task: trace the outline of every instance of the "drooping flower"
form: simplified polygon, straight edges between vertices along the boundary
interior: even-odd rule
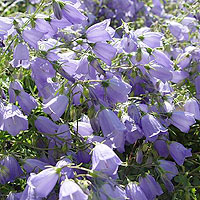
[[[103,61],[108,65],[110,66],[111,65],[111,61],[115,56],[117,51],[116,48],[115,48],[111,45],[107,43],[101,42],[97,42],[94,46],[92,50],[93,50],[93,51],[97,56],[99,58]]]
[[[5,131],[9,131],[7,132],[14,136],[15,136],[20,133],[19,132],[23,130],[27,130],[28,128],[28,120],[26,116],[24,116],[17,106],[10,104],[8,104],[5,108],[3,124],[3,130]]]
[[[30,45],[37,50],[38,48],[38,42],[44,35],[44,33],[40,32],[35,29],[32,29],[28,30],[24,30],[22,34],[23,39]]]
[[[85,194],[82,190],[79,185],[78,185],[73,181],[69,180],[65,180],[62,184],[60,188],[59,196],[59,200],[66,200],[70,199],[77,200],[86,200],[88,199],[88,195]]]
[[[121,80],[116,77],[114,77],[109,80],[109,84],[107,88],[106,86],[106,94],[112,103],[122,102],[122,103],[128,100],[128,94],[129,94],[131,90],[131,86],[127,83],[122,80]]]
[[[59,127],[59,126],[46,117],[42,116],[39,116],[35,121],[35,125],[39,132],[40,131],[42,133],[47,133],[52,134],[56,133]]]
[[[58,121],[65,111],[68,104],[68,100],[67,96],[63,95],[58,95],[60,96],[57,96],[52,99],[47,103],[43,105],[43,109],[45,113],[49,114],[53,120],[54,121]]]
[[[127,197],[131,200],[147,200],[147,198],[141,188],[137,183],[130,182],[126,187],[126,191]]]
[[[183,165],[185,158],[188,157],[192,156],[191,149],[187,149],[181,144],[177,142],[172,142],[169,146],[169,152],[172,157],[178,165]]]
[[[194,99],[191,99],[187,100],[184,106],[184,110],[187,112],[194,114],[194,118],[198,120],[200,120],[200,110],[198,102]]]
[[[139,183],[141,188],[148,200],[154,200],[156,197],[157,196],[161,195],[163,192],[160,186],[151,175],[150,176],[149,174],[144,177],[140,177],[139,179]]]
[[[56,184],[57,181],[59,177],[58,171],[57,173],[56,168],[49,168],[42,171],[36,175],[35,175],[31,178],[29,183],[28,183],[30,187],[34,188],[35,192],[37,197],[47,197],[48,195],[52,190]]]
[[[65,17],[70,23],[75,24],[80,24],[86,20],[87,20],[87,17],[84,15],[76,8],[72,5],[68,3],[67,3],[63,9],[62,8],[62,13],[63,17]]]
[[[98,144],[94,147],[92,155],[92,170],[100,171],[101,172],[105,173],[110,176],[112,176],[116,174],[118,169],[118,166],[122,163],[118,156],[115,154],[113,150],[106,145],[104,144]]]
[[[20,65],[25,68],[28,68],[29,62],[29,51],[26,45],[26,44],[19,43],[15,48],[14,50],[13,59],[14,59],[12,63],[14,67],[20,67]]]
[[[187,133],[189,131],[191,124],[192,126],[195,122],[194,115],[188,112],[178,111],[174,111],[172,114],[172,115],[170,119],[171,124],[172,124],[182,131],[183,132]]]
[[[0,182],[1,184],[5,184],[10,181],[14,181],[16,178],[20,177],[23,173],[23,172],[19,164],[16,159],[12,156],[7,156],[1,160],[0,163]]]
[[[160,123],[153,115],[148,114],[144,116],[143,116],[141,120],[142,129],[147,140],[153,142],[151,141],[155,141],[157,138],[159,133],[162,132],[164,133],[167,132],[167,129],[163,127]]]
[[[88,41],[89,42],[93,43],[100,42],[105,42],[111,40],[112,40],[111,36],[108,31],[110,23],[110,19],[107,19],[99,23],[97,23],[87,29],[86,33],[86,37]]]

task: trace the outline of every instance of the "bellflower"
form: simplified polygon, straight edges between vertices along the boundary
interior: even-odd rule
[[[64,158],[62,159],[57,162],[56,167],[61,168],[62,168],[61,171],[61,179],[63,182],[66,178],[67,177],[69,179],[73,178],[74,176],[73,172],[75,171],[71,168],[66,166],[71,164],[71,160],[67,159],[69,158]]]
[[[39,116],[35,121],[35,126],[39,132],[40,131],[42,133],[47,133],[52,134],[56,133],[59,127],[58,125],[54,123],[49,119],[48,118],[43,116]]]
[[[74,181],[68,180],[67,180],[63,182],[60,188],[59,196],[59,200],[67,200],[71,199],[76,200],[86,200],[88,199],[88,195],[85,194],[82,190],[79,185],[77,185]]]
[[[76,8],[72,5],[68,3],[67,3],[63,9],[62,8],[62,13],[63,17],[67,19],[70,23],[75,24],[80,24],[86,20],[87,20],[87,17],[84,15]]]
[[[184,110],[187,112],[194,114],[194,118],[198,120],[200,120],[200,110],[198,102],[194,99],[191,99],[187,100],[184,106]]]
[[[161,160],[157,161],[161,164],[159,164],[161,174],[161,178],[163,182],[165,185],[165,186],[169,192],[172,192],[174,190],[174,186],[172,182],[171,181],[175,175],[176,176],[178,173],[178,169],[176,168],[176,164],[173,162],[165,160]],[[164,173],[163,171],[164,169]]]
[[[172,142],[169,146],[169,150],[170,154],[175,161],[178,165],[183,165],[185,158],[188,157],[192,156],[191,149],[187,149],[181,144],[177,142]]]
[[[92,155],[92,170],[100,171],[107,174],[107,175],[111,176],[116,175],[118,168],[118,166],[122,163],[118,156],[117,156],[113,150],[106,145],[104,144],[98,144],[94,147]]]
[[[93,50],[93,51],[96,55],[96,56],[106,63],[106,64],[110,66],[111,65],[111,61],[115,56],[117,51],[116,48],[115,48],[111,45],[107,43],[102,42],[98,42],[94,45]]]
[[[126,191],[127,197],[131,200],[147,200],[147,198],[139,185],[136,183],[130,182],[132,183],[129,183],[126,187]]]
[[[26,171],[28,173],[34,172],[33,171],[38,173],[40,171],[38,170],[43,170],[46,168],[44,167],[50,164],[41,161],[37,159],[26,159],[24,164],[23,167]]]
[[[148,200],[153,200],[158,196],[162,194],[163,194],[163,192],[160,186],[151,175],[147,174],[149,175],[146,175],[146,177],[140,177],[139,179],[139,183],[141,188]]]
[[[117,130],[121,131],[125,131],[126,128],[124,124],[122,123],[114,112],[108,109],[102,109],[104,110],[100,111],[98,115],[99,123],[101,127],[102,131],[104,135],[104,136],[108,136],[110,134],[114,131]]]
[[[37,101],[33,98],[35,97],[33,97],[27,93],[23,91],[20,91],[16,98],[16,99],[18,102],[20,106],[24,112],[24,113],[29,114],[30,114],[32,110],[36,108],[38,104],[37,105]]]
[[[60,96],[57,96],[52,99],[47,103],[43,105],[43,109],[45,113],[50,114],[50,115],[53,120],[54,121],[58,121],[65,111],[68,104],[68,100],[67,96],[63,95],[58,95]]]
[[[13,57],[14,59],[12,63],[14,67],[19,67],[20,65],[25,68],[28,68],[29,62],[29,51],[26,44],[19,43],[15,48],[14,51]]]
[[[56,184],[57,181],[59,177],[59,175],[56,170],[55,168],[49,168],[42,171],[36,175],[35,175],[30,179],[30,183],[28,183],[30,187],[34,188],[35,191],[37,196],[40,197],[47,197],[48,195],[52,190]]]
[[[169,29],[173,36],[177,38],[176,39],[180,41],[187,40],[189,36],[189,34],[188,36],[189,31],[188,27],[181,24],[177,22],[173,21],[172,20],[169,24]]]
[[[152,48],[156,48],[162,46],[162,40],[161,40],[163,36],[163,34],[158,32],[145,32],[142,37],[142,42],[145,43],[148,47]]]
[[[128,95],[131,91],[131,86],[127,83],[121,80],[116,77],[114,77],[109,80],[109,85],[110,86],[106,87],[106,93],[108,97],[112,103],[122,102],[122,103],[127,101],[128,99]]]
[[[156,140],[154,143],[154,147],[157,152],[158,152],[159,156],[166,158],[167,158],[169,154],[169,149],[168,151],[167,143],[163,140],[165,139],[161,140]]]
[[[78,129],[77,127],[77,123],[74,124],[74,130],[77,131],[78,131],[78,132],[82,137],[86,136],[90,136],[93,132],[93,130],[90,123],[84,122],[78,122]]]
[[[111,36],[108,31],[107,29],[109,28],[110,23],[110,19],[107,19],[99,23],[97,23],[88,28],[86,32],[86,37],[88,41],[88,42],[92,43],[101,42],[105,42],[111,40],[112,40]]]
[[[24,90],[20,82],[16,80],[16,81],[10,83],[9,90],[8,89],[9,98],[9,102],[11,103],[15,103],[16,101],[16,92],[19,93],[19,92]]]
[[[44,35],[44,33],[40,32],[35,29],[32,29],[28,30],[24,30],[22,34],[23,39],[30,45],[35,49],[38,50],[38,42]]]
[[[6,131],[12,135],[15,136],[22,130],[27,130],[28,128],[28,120],[26,116],[24,116],[17,106],[9,104],[5,107],[4,118],[3,130]]]
[[[137,45],[136,40],[133,39],[135,38],[124,37],[121,42],[121,45],[124,51],[128,53],[135,52],[137,51]]]
[[[171,124],[172,124],[182,131],[183,132],[187,133],[189,131],[191,124],[192,126],[195,122],[194,115],[192,113],[180,111],[174,111],[172,114],[171,118],[170,119]]]
[[[16,159],[12,156],[8,156],[4,158],[0,161],[0,182],[1,184],[5,184],[10,181],[14,181],[16,178],[20,177],[23,173],[23,172],[19,164]]]
[[[63,19],[62,18],[62,11],[59,3],[55,1],[53,1],[53,8],[54,16],[59,20]]]
[[[111,183],[106,183],[102,185],[102,186],[99,190],[100,199],[103,200],[108,200],[109,198],[112,199],[119,200],[123,200],[127,198],[125,190],[118,186],[113,184],[114,183],[109,182]]]
[[[163,127],[157,119],[153,116],[149,114],[148,114],[144,116],[143,116],[141,120],[141,123],[142,129],[147,140],[152,142],[156,140],[158,136],[158,134],[161,132],[165,132],[163,133],[167,132],[167,129]]]
[[[149,73],[151,76],[161,80],[161,81],[165,83],[167,81],[168,81],[172,80],[173,76],[172,72],[167,69],[163,66],[162,65],[158,65],[154,64],[155,65],[151,65],[149,72]]]

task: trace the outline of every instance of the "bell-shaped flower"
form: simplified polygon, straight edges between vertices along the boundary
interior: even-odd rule
[[[23,130],[27,130],[28,128],[28,120],[26,116],[24,116],[17,106],[9,104],[5,107],[4,118],[3,130],[6,131],[12,135],[15,136],[21,131]]]
[[[187,40],[189,39],[189,34],[188,36],[189,31],[188,27],[181,24],[177,22],[173,21],[172,20],[169,24],[169,29],[173,36],[177,38],[176,39],[180,41]]]
[[[192,99],[188,99],[190,100],[187,100],[184,106],[184,110],[187,112],[194,114],[194,118],[198,120],[200,120],[200,110],[199,105],[197,101],[198,100]]]
[[[34,188],[35,192],[37,197],[42,197],[46,198],[48,195],[52,190],[54,188],[59,177],[59,175],[57,171],[57,168],[49,168],[42,171],[36,175],[35,175],[31,178],[29,183],[28,183],[30,187]]]
[[[71,164],[71,160],[67,159],[69,158],[64,158],[60,160],[59,160],[56,165],[56,167],[61,168],[62,168],[60,174],[61,172],[61,179],[63,182],[66,178],[70,179],[74,177],[74,173],[73,175],[74,170],[71,168],[66,166]]]
[[[154,142],[154,147],[157,152],[158,152],[159,156],[166,158],[168,157],[169,153],[169,152],[166,141],[163,140],[165,139],[159,140],[159,139]]]
[[[110,66],[111,65],[111,61],[115,56],[117,51],[116,48],[115,48],[111,45],[107,43],[101,42],[97,42],[92,49],[93,49],[93,51],[96,55],[99,58],[103,61],[108,65]]]
[[[53,120],[54,121],[58,121],[65,111],[67,107],[68,103],[68,99],[67,96],[63,95],[58,95],[60,96],[57,96],[52,99],[47,103],[43,105],[43,111],[48,114],[50,115]]]
[[[16,97],[19,92],[24,90],[23,87],[20,82],[16,80],[16,81],[10,83],[9,90],[8,89],[9,98],[9,102],[11,103],[15,103],[16,101]]]
[[[29,62],[29,51],[26,44],[19,43],[15,48],[14,50],[13,59],[14,59],[12,63],[14,67],[19,67],[20,65],[25,68],[28,68]]]
[[[110,134],[114,131],[116,130],[121,131],[125,131],[126,129],[125,125],[122,123],[114,112],[108,109],[104,109],[100,111],[98,115],[99,123],[101,128],[104,135],[104,136],[108,136]]]
[[[74,124],[74,129],[77,133],[78,130],[78,132],[82,137],[86,136],[90,136],[93,132],[93,130],[90,123],[84,122],[79,122]],[[78,123],[78,128],[77,126]]]
[[[29,30],[24,30],[22,34],[23,39],[31,46],[35,49],[37,50],[38,48],[38,42],[44,35],[44,33],[40,32],[35,29],[31,29]]]
[[[59,126],[46,117],[42,116],[39,116],[35,121],[35,127],[38,128],[36,129],[42,133],[53,134],[55,134],[58,130]]]
[[[73,181],[69,180],[65,180],[62,184],[60,188],[59,195],[59,200],[71,200],[69,199],[78,200],[86,200],[88,199],[88,195],[85,194],[82,190],[79,185],[78,185]]]
[[[67,19],[70,23],[75,24],[80,24],[88,19],[87,18],[85,15],[84,15],[76,8],[72,5],[68,3],[67,3],[63,9],[62,8],[62,13],[63,17]]]
[[[35,99],[33,98],[35,97],[33,97],[27,93],[23,91],[22,91],[17,95],[16,99],[18,102],[20,106],[24,112],[26,114],[30,114],[32,110],[36,108],[38,104],[37,103]]]
[[[159,196],[164,193],[163,192],[160,186],[151,175],[149,175],[149,174],[144,177],[140,177],[139,179],[139,183],[141,188],[145,195],[148,200],[153,200],[157,197],[155,196]]]
[[[123,189],[117,185],[111,182],[103,184],[101,188],[100,188],[98,192],[99,192],[100,199],[103,200],[108,200],[109,198],[115,200],[113,199],[118,200],[123,200],[127,199],[126,193],[124,189]]]
[[[0,161],[0,182],[1,184],[5,184],[10,181],[14,181],[16,178],[20,177],[23,173],[23,172],[19,164],[16,159],[12,156],[8,156],[4,158]]]
[[[172,124],[182,131],[183,132],[187,133],[189,131],[191,124],[192,126],[195,122],[194,115],[192,113],[180,111],[174,111],[172,114],[171,118],[170,119],[171,124]]]
[[[23,167],[26,171],[28,173],[34,172],[38,173],[40,171],[38,170],[43,170],[46,168],[44,167],[50,164],[41,161],[37,159],[26,159],[24,164]]]
[[[160,167],[164,170],[165,174],[169,180],[172,180],[174,176],[175,177],[178,173],[178,170],[175,163],[171,161],[163,160],[158,160],[159,164],[159,168]]]
[[[187,149],[181,144],[177,142],[172,142],[169,146],[169,150],[170,154],[175,161],[178,165],[183,165],[185,158],[188,157],[192,156],[191,149]]]
[[[111,36],[108,31],[107,29],[109,28],[110,23],[110,19],[107,19],[99,23],[97,23],[88,28],[86,32],[86,37],[88,41],[88,42],[93,43],[100,42],[104,42],[112,40]]]
[[[148,47],[152,48],[156,48],[162,46],[162,40],[163,34],[158,32],[146,32],[143,34],[142,41],[142,42],[146,44]]]
[[[153,116],[149,114],[148,114],[144,116],[143,116],[141,120],[141,123],[142,129],[147,140],[151,142],[153,142],[157,139],[158,135],[161,131],[163,133],[167,132],[167,129],[163,127],[159,121]]]
[[[121,42],[121,45],[124,51],[128,53],[136,52],[137,50],[137,46],[138,46],[135,38],[125,37],[124,37]]]
[[[119,165],[121,165],[122,161],[119,158],[111,148],[104,144],[97,144],[94,148],[92,154],[92,170],[94,170],[102,172],[110,176],[116,175]]]
[[[147,198],[141,188],[137,183],[130,182],[126,187],[126,191],[127,197],[131,200],[147,200]]]
[[[167,81],[168,81],[172,80],[173,76],[172,72],[168,69],[167,69],[163,66],[162,65],[158,65],[154,64],[155,65],[151,65],[149,71],[149,73],[151,76],[161,80],[161,81],[165,83]]]
[[[54,16],[59,20],[63,19],[62,18],[62,11],[59,3],[55,1],[54,0],[52,5],[53,7]]]
[[[116,77],[114,77],[110,79],[108,84],[109,84],[107,88],[106,86],[106,94],[112,103],[122,102],[122,103],[127,101],[128,99],[128,95],[131,91],[132,86],[122,80],[121,80]]]

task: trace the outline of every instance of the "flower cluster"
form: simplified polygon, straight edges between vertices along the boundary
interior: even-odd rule
[[[106,1],[86,0],[82,1],[74,0],[67,1],[63,0],[30,0],[26,11],[27,15],[19,14],[14,17],[0,17],[0,128],[1,132],[0,139],[0,196],[8,200],[29,200],[54,199],[65,200],[69,199],[78,200],[96,199],[107,200],[111,199],[122,200],[151,200],[164,197],[171,198],[176,186],[184,185],[175,195],[183,195],[183,187],[187,188],[185,195],[195,194],[185,172],[185,162],[189,156],[193,162],[192,151],[196,154],[196,150],[186,139],[191,133],[196,138],[200,139],[196,131],[199,127],[200,113],[199,101],[200,97],[200,40],[198,2],[194,0],[186,1],[179,5],[178,0],[170,1],[150,0],[146,3],[136,0],[116,0]],[[173,11],[174,1],[179,7]],[[183,9],[182,13],[176,14],[178,9]],[[197,163],[198,155],[193,163]],[[191,179],[194,175],[189,173]],[[15,187],[20,183],[20,188]],[[191,172],[197,172],[198,168]],[[181,183],[184,178],[185,182]]]

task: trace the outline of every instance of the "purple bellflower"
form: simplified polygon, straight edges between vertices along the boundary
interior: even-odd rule
[[[45,113],[49,114],[53,120],[54,121],[58,121],[65,111],[67,107],[68,103],[68,99],[67,96],[63,95],[58,95],[60,96],[57,96],[52,99],[47,103],[43,105],[43,109]]]
[[[63,9],[62,8],[62,13],[63,17],[67,19],[70,23],[75,24],[80,24],[86,20],[87,20],[87,17],[84,15],[76,8],[72,5],[68,3],[68,5],[67,3]]]
[[[16,178],[20,177],[23,173],[23,172],[19,164],[16,159],[12,156],[8,156],[4,158],[0,161],[0,182],[1,184],[5,184],[10,181],[14,181]]]
[[[94,147],[92,155],[92,170],[100,171],[101,172],[105,173],[110,176],[116,175],[117,174],[118,166],[122,163],[118,156],[117,156],[113,150],[106,145],[104,144],[98,144]]]
[[[94,25],[88,28],[86,32],[86,35],[88,42],[93,43],[100,42],[104,42],[112,40],[111,36],[108,31],[107,29],[109,28],[110,23],[110,19],[107,19],[102,22],[98,23],[97,23]]]
[[[52,190],[56,184],[57,181],[59,177],[59,175],[56,168],[49,168],[42,171],[36,175],[33,176],[30,180],[29,186],[33,188],[35,188],[34,189],[36,193],[37,197],[47,197],[48,195]]]
[[[127,197],[131,200],[147,200],[147,198],[144,193],[140,187],[137,183],[130,182],[126,187],[126,191]]]
[[[107,65],[111,66],[111,61],[115,56],[117,51],[116,48],[115,48],[111,45],[107,43],[101,42],[97,42],[94,46],[93,48],[93,52],[97,55],[96,56],[106,63]]]
[[[195,122],[194,115],[192,113],[180,111],[174,111],[172,114],[171,118],[170,119],[171,124],[172,124],[182,131],[183,132],[187,133],[189,131],[191,124],[192,126]]]
[[[23,130],[27,130],[28,128],[28,120],[26,116],[24,116],[17,106],[9,104],[5,107],[5,108],[3,124],[3,130],[6,131],[12,135],[15,136],[21,131]]]
[[[146,177],[140,177],[139,179],[139,183],[141,188],[148,200],[154,200],[156,197],[157,196],[161,195],[163,192],[160,186],[151,175],[147,174],[149,175],[146,175]]]
[[[188,157],[192,156],[191,149],[187,149],[181,144],[177,142],[172,142],[169,146],[169,150],[170,154],[175,161],[178,165],[183,165],[185,158]]]
[[[112,103],[122,102],[122,103],[127,101],[128,99],[128,95],[131,91],[131,86],[127,83],[121,80],[116,77],[114,77],[109,80],[109,85],[110,86],[106,87],[106,93],[108,97]]]
[[[197,101],[198,100],[192,99],[188,99],[190,100],[187,100],[184,106],[184,110],[187,112],[194,114],[194,118],[198,120],[200,120],[200,110],[199,105]]]
[[[77,185],[74,181],[68,180],[67,180],[63,182],[60,188],[59,196],[59,200],[71,200],[69,199],[78,200],[86,200],[88,199],[88,195],[85,194],[82,190],[79,185]]]
[[[167,129],[163,127],[157,119],[153,116],[149,114],[148,114],[144,116],[143,116],[141,120],[142,129],[147,140],[151,142],[155,141],[157,138],[159,133],[162,132],[164,133],[167,132]]]
[[[13,56],[14,59],[12,63],[14,67],[20,67],[20,65],[25,68],[28,68],[30,62],[29,61],[30,57],[29,59],[29,51],[26,44],[19,43],[15,48]]]
[[[44,33],[40,32],[35,29],[31,29],[29,30],[24,30],[22,34],[23,39],[31,46],[35,49],[37,50],[38,48],[38,42],[44,35]]]

